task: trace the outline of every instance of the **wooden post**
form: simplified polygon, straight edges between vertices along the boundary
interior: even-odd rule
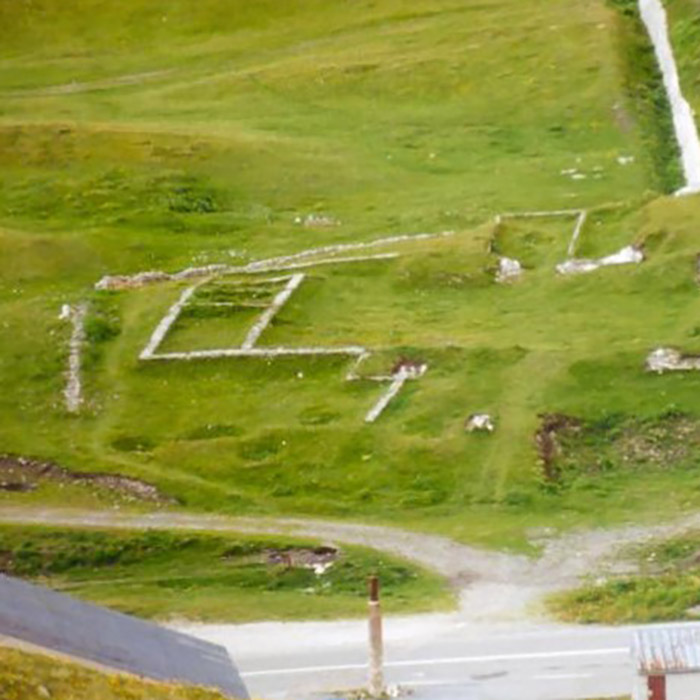
[[[648,696],[649,700],[666,700],[666,677],[663,675],[650,675],[647,679]]]
[[[382,621],[379,597],[379,578],[374,574],[368,579],[369,589],[369,637],[370,647],[369,670],[369,682],[368,687],[369,695],[374,698],[380,698],[384,691],[383,668],[383,654]]]

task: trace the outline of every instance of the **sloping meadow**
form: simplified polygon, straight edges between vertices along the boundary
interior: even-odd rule
[[[688,459],[666,469],[624,470],[599,489],[596,474],[552,485],[536,439],[544,416],[560,414],[597,425],[612,413],[628,427],[678,410],[691,422],[699,411],[696,375],[660,377],[644,373],[645,354],[660,343],[697,351],[696,201],[659,197],[674,188],[674,171],[658,161],[658,149],[674,154],[662,101],[655,118],[646,111],[659,84],[652,65],[632,70],[630,60],[650,51],[625,3],[545,1],[464,3],[390,0],[339,8],[321,2],[277,3],[166,3],[131,0],[110,8],[84,0],[60,8],[49,2],[24,3],[0,19],[0,249],[1,348],[0,447],[3,452],[51,459],[69,468],[116,471],[154,483],[184,506],[237,513],[292,512],[391,520],[491,543],[518,543],[525,527],[542,522],[567,524],[595,519],[604,503],[611,520],[639,509],[661,480],[679,487],[664,505],[670,510],[700,501],[700,473]],[[259,348],[362,346],[370,354],[356,381],[347,381],[353,357],[231,357],[186,361],[138,361],[151,333],[189,284],[202,281],[193,305],[173,323],[163,348],[180,352],[237,346],[280,288],[249,272],[99,291],[93,287],[102,276],[216,264],[242,267],[257,259],[318,247],[412,233],[446,231],[455,235],[376,248],[397,258],[309,265],[303,281],[258,338]],[[646,262],[563,279],[553,268],[567,257],[574,219],[493,221],[499,213],[587,210],[576,255],[599,258],[632,243],[644,251]],[[81,411],[68,416],[62,398],[70,327],[58,318],[62,304],[88,301]],[[362,420],[384,388],[369,378],[406,362],[427,364],[427,373],[407,384],[372,426]],[[508,285],[495,282],[499,254],[521,259],[524,275]],[[494,416],[494,434],[465,433],[465,420],[478,411]],[[20,502],[24,494],[4,492],[2,499]]]

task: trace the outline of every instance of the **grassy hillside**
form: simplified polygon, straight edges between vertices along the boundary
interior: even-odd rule
[[[93,671],[74,664],[42,655],[0,647],[0,692],[4,700],[23,700],[42,697],[58,700],[91,700],[98,697],[102,700],[223,700],[224,696],[211,690],[151,682],[120,675]]]
[[[206,534],[186,534],[163,531],[133,532],[2,526],[0,530],[0,572],[41,582],[58,590],[140,617],[184,620],[245,622],[262,619],[315,619],[366,615],[367,577],[372,573],[381,576],[383,608],[389,613],[423,612],[448,609],[455,601],[446,581],[409,563],[357,547],[337,548],[284,538],[241,537]]]
[[[290,3],[133,0],[111,5],[90,0],[59,4],[35,0],[0,4],[0,250],[7,263],[0,271],[0,373],[0,452],[50,459],[73,469],[121,472],[156,484],[186,507],[235,513],[296,513],[390,521],[488,543],[520,546],[525,528],[546,523],[560,526],[674,511],[700,503],[700,473],[695,459],[633,468],[620,459],[604,471],[580,457],[577,478],[553,482],[543,469],[535,438],[544,414],[564,413],[595,424],[615,413],[630,421],[660,421],[671,410],[698,421],[700,377],[644,375],[643,358],[658,343],[698,350],[698,294],[694,278],[698,202],[662,197],[677,184],[676,153],[649,48],[627,1],[487,0],[478,4],[438,0],[323,3],[309,0]],[[384,388],[370,381],[344,382],[349,363],[343,358],[231,359],[146,365],[136,359],[156,324],[184,288],[174,282],[121,292],[94,292],[101,275],[249,260],[328,244],[448,228],[455,236],[402,246],[397,260],[315,267],[260,341],[262,345],[365,345],[374,351],[366,372],[388,372],[400,356],[429,363],[428,374],[407,387],[374,426],[361,420]],[[574,220],[509,220],[497,230],[491,222],[500,211],[589,208],[578,255],[603,256],[631,242],[644,245],[647,263],[570,278],[556,277],[552,266],[564,259]],[[85,372],[86,406],[79,417],[67,416],[61,401],[69,326],[57,318],[61,303],[90,301]],[[223,313],[213,318],[191,315],[176,323],[166,348],[186,350],[239,342],[252,314]],[[527,265],[524,278],[509,287],[495,284],[493,246]],[[490,411],[498,423],[494,435],[465,434],[464,419],[474,411]],[[67,500],[49,483],[33,493],[0,493],[7,501]],[[303,225],[309,215],[330,217],[331,225]]]
[[[639,570],[638,575],[620,576],[601,580],[559,595],[551,600],[552,610],[564,620],[587,623],[641,623],[684,620],[697,620],[700,601],[697,584],[700,580],[699,553],[700,534],[696,531],[666,540],[657,540],[631,549],[624,554]]]

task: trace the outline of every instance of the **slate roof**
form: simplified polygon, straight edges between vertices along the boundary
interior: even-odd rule
[[[247,699],[248,693],[232,661],[224,648],[134,617],[115,612],[11,577],[0,575],[0,635],[99,664],[117,670],[160,681],[173,681],[216,688],[231,697]]]

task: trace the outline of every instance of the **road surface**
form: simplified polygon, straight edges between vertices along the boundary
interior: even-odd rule
[[[631,572],[630,562],[616,554],[628,544],[676,534],[699,526],[700,515],[696,513],[669,524],[550,534],[539,543],[542,549],[540,558],[482,550],[441,537],[380,526],[291,518],[240,518],[166,511],[142,514],[123,512],[1,507],[0,522],[139,529],[156,528],[216,531],[271,533],[320,538],[324,541],[372,546],[411,559],[447,577],[460,591],[460,607],[455,613],[386,619],[386,682],[412,688],[416,699],[444,700],[568,700],[629,694],[633,680],[629,652],[632,628],[586,628],[557,625],[542,620],[542,601],[550,593],[574,586],[593,572],[598,576]],[[263,623],[247,625],[175,625],[178,629],[226,646],[241,671],[252,695],[269,700],[323,698],[331,691],[362,686],[366,678],[366,625],[360,621],[313,623]]]
[[[386,682],[413,690],[413,697],[437,700],[564,700],[625,695],[632,691],[633,677],[630,649],[633,628],[582,627],[504,623],[483,625],[466,621],[458,615],[430,615],[385,619]],[[367,632],[365,623],[357,621],[331,623],[264,623],[245,625],[200,625],[179,627],[184,631],[225,646],[235,660],[252,696],[274,700],[330,697],[333,691],[362,687],[366,682]]]

